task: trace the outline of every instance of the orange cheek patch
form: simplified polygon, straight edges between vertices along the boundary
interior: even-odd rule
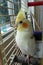
[[[25,28],[29,27],[27,26],[29,25],[25,22],[21,25]]]

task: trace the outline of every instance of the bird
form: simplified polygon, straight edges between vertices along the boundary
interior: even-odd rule
[[[18,12],[18,14],[16,18],[15,25],[17,26],[17,30],[15,38],[17,45],[20,49],[22,53],[23,54],[29,56],[29,55],[34,56],[35,52],[35,38],[34,38],[32,25],[30,20],[26,19],[25,11],[21,10]]]

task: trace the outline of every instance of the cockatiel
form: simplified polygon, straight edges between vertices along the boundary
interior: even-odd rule
[[[20,10],[17,16],[15,23],[17,26],[17,30],[16,37],[15,37],[17,45],[20,49],[22,53],[22,54],[29,55],[33,56],[35,51],[35,42],[33,32],[32,25],[30,21],[26,19],[26,16],[24,11],[22,10]]]

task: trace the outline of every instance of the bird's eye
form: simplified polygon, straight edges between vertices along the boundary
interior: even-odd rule
[[[20,21],[19,23],[22,24],[24,22]]]

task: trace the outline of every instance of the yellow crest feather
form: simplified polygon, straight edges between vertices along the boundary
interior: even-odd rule
[[[17,23],[25,18],[26,18],[25,13],[23,10],[20,10],[18,14],[16,19],[16,23]]]

